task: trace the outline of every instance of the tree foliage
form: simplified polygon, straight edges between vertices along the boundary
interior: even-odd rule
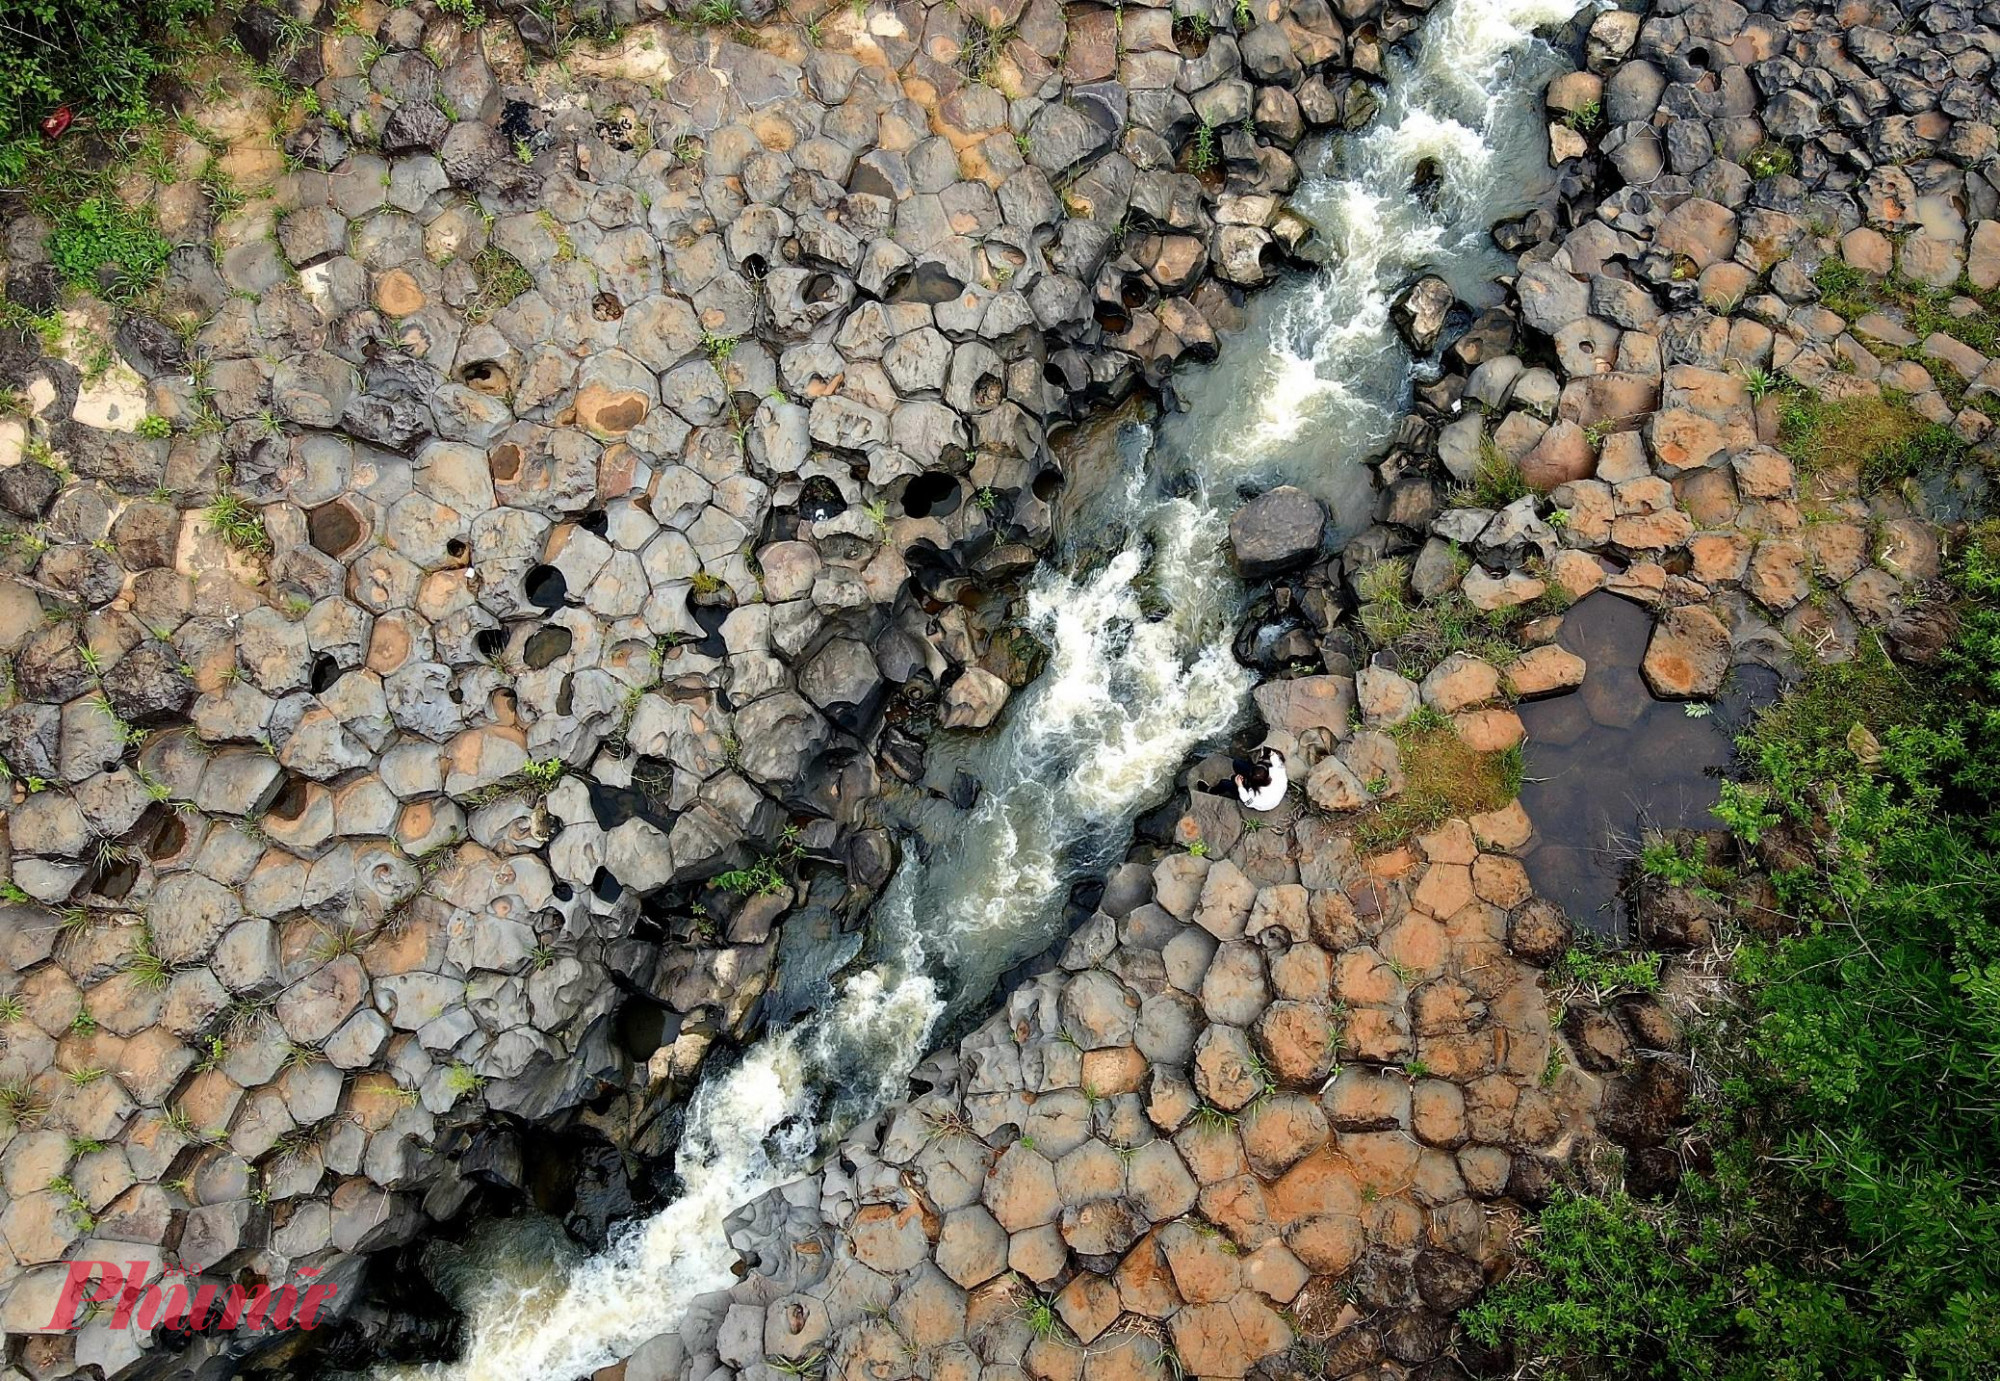
[[[150,87],[171,65],[162,43],[164,36],[210,12],[209,0],[0,0],[0,147],[34,134],[41,120],[67,103],[77,117],[102,129],[120,129],[142,122],[148,114]]]
[[[1736,963],[1745,1009],[1710,1033],[1704,1057],[1726,1071],[1686,1149],[1706,1173],[1691,1177],[1673,1203],[1646,1207],[1623,1197],[1561,1199],[1542,1214],[1524,1269],[1466,1316],[1474,1335],[1547,1359],[1559,1374],[1598,1377],[1987,1381],[2000,1374],[2000,807],[2000,533],[1977,529],[1952,570],[1957,636],[1933,668],[1903,668],[1874,646],[1846,666],[1817,669],[1742,740],[1760,838],[1776,829],[1781,847],[1765,849],[1792,932],[1740,946]]]

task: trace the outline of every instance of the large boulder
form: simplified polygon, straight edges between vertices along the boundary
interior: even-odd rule
[[[1698,605],[1667,610],[1655,626],[1641,666],[1646,681],[1654,694],[1662,698],[1693,698],[1714,695],[1720,688],[1730,665],[1731,646],[1727,629],[1713,613]]]
[[[1305,565],[1319,554],[1328,514],[1318,499],[1289,484],[1270,490],[1239,509],[1230,522],[1230,540],[1238,572],[1247,579],[1255,579]]]
[[[1435,275],[1424,275],[1413,284],[1392,304],[1391,317],[1399,332],[1413,351],[1420,355],[1428,355],[1436,345],[1444,329],[1455,298],[1450,285]]]

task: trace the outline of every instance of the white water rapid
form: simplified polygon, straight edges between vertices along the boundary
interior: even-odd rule
[[[1115,547],[1045,566],[1029,590],[1030,624],[1052,653],[1045,672],[1013,701],[997,730],[982,739],[934,744],[933,761],[964,764],[985,787],[980,804],[952,820],[926,859],[912,851],[875,910],[868,968],[844,981],[831,1004],[711,1072],[691,1099],[676,1160],[682,1195],[596,1256],[552,1269],[546,1251],[496,1249],[471,1297],[464,1356],[452,1364],[377,1373],[433,1381],[567,1381],[615,1361],[677,1323],[690,1299],[732,1283],[722,1217],[767,1190],[807,1172],[821,1146],[900,1096],[947,1014],[985,999],[1000,974],[1053,939],[1069,882],[1120,857],[1136,814],[1159,798],[1191,750],[1224,734],[1243,712],[1253,678],[1229,650],[1241,596],[1220,548],[1238,485],[1290,479],[1328,498],[1345,533],[1368,522],[1367,457],[1383,442],[1407,399],[1413,364],[1389,323],[1392,294],[1419,270],[1441,273],[1469,301],[1491,300],[1491,276],[1506,266],[1485,233],[1495,219],[1523,210],[1550,178],[1534,92],[1561,61],[1532,35],[1575,14],[1580,0],[1449,0],[1426,23],[1415,58],[1396,58],[1375,125],[1331,147],[1294,201],[1332,246],[1331,267],[1253,299],[1249,328],[1214,365],[1177,378],[1187,411],[1151,432],[1127,429],[1123,474],[1069,526],[1090,535],[1123,534]],[[1421,160],[1436,160],[1444,185],[1428,206],[1408,190]],[[1193,494],[1165,496],[1155,473],[1164,462],[1194,475]]]

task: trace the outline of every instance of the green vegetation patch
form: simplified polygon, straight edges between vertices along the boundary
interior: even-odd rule
[[[156,227],[150,207],[134,211],[109,194],[88,197],[63,211],[47,241],[52,263],[66,284],[115,299],[127,299],[153,285],[164,268],[173,247]]]
[[[1357,830],[1357,836],[1369,849],[1387,848],[1412,836],[1436,829],[1448,820],[1497,810],[1518,796],[1523,776],[1523,755],[1519,746],[1500,752],[1479,752],[1465,743],[1448,718],[1427,707],[1390,732],[1398,744],[1406,787],[1400,795],[1377,806]]]
[[[490,246],[475,256],[472,266],[478,291],[464,312],[468,323],[479,324],[485,322],[500,310],[533,287],[533,278],[519,260],[503,249]]]
[[[1561,587],[1552,584],[1544,595],[1530,603],[1489,611],[1479,610],[1456,591],[1428,601],[1415,601],[1408,589],[1409,563],[1401,558],[1389,558],[1370,567],[1359,580],[1361,629],[1375,648],[1393,653],[1403,674],[1418,680],[1452,653],[1465,652],[1500,666],[1518,655],[1514,631],[1535,617],[1564,610],[1570,601]]]
[[[2000,350],[2000,294],[1975,289],[1964,275],[1951,288],[1937,288],[1894,274],[1878,279],[1834,256],[1829,256],[1813,274],[1823,305],[1851,321],[1877,310],[1902,318],[1903,325],[1921,341],[1933,333],[1945,334],[1989,356]],[[1877,352],[1930,364],[1915,346],[1900,351],[1887,349]],[[1955,301],[1975,303],[1978,309],[1961,316],[1951,310]]]
[[[207,0],[0,0],[0,179],[17,182],[30,152],[17,144],[37,137],[40,123],[63,106],[99,132],[113,132],[140,124],[148,117],[150,88],[156,79],[174,68],[170,41],[212,10]]]
[[[1899,395],[1889,394],[1827,402],[1802,392],[1791,392],[1781,400],[1779,446],[1806,473],[1858,474],[1864,489],[1875,489],[1951,468],[1964,460],[1970,448],[1947,424],[1925,422]]]
[[[1529,494],[1530,489],[1517,463],[1489,437],[1482,439],[1480,449],[1481,458],[1468,484],[1453,487],[1448,494],[1448,506],[1499,509]]]
[[[1843,667],[1817,667],[1740,741],[1750,780],[1735,787],[1728,819],[1771,870],[1788,933],[1739,942],[1732,961],[1740,995],[1691,1029],[1697,1075],[1694,1125],[1677,1145],[1689,1176],[1671,1202],[1644,1206],[1623,1196],[1558,1198],[1524,1244],[1524,1267],[1465,1315],[1474,1336],[1490,1343],[1510,1338],[1531,1375],[1802,1381],[1986,1381],[2000,1374],[2000,921],[2000,527],[1974,530],[1948,565],[1958,634],[1932,667],[1898,667],[1876,646]]]

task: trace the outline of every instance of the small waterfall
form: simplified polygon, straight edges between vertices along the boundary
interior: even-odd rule
[[[1230,644],[1242,595],[1222,548],[1237,485],[1291,479],[1329,498],[1346,531],[1365,524],[1369,499],[1364,458],[1384,440],[1406,402],[1413,365],[1389,322],[1392,293],[1417,270],[1438,272],[1475,300],[1504,263],[1485,236],[1491,221],[1525,207],[1549,179],[1535,93],[1559,59],[1532,39],[1535,28],[1571,18],[1580,0],[1449,0],[1429,22],[1416,58],[1394,64],[1379,120],[1365,135],[1337,142],[1295,200],[1335,248],[1333,267],[1253,299],[1250,328],[1213,365],[1178,378],[1188,409],[1161,429],[1128,428],[1122,481],[1092,501],[1073,527],[1087,534],[1124,533],[1110,556],[1072,553],[1039,572],[1028,592],[1029,623],[1052,652],[1046,671],[1010,705],[997,730],[975,741],[940,740],[933,756],[954,757],[985,784],[980,804],[949,822],[948,843],[905,862],[875,910],[871,967],[846,980],[829,1008],[763,1040],[730,1067],[711,1070],[691,1099],[677,1162],[683,1195],[595,1256],[553,1279],[544,1260],[492,1260],[490,1283],[472,1293],[466,1353],[457,1363],[378,1374],[438,1381],[563,1381],[611,1363],[677,1323],[690,1299],[731,1283],[722,1217],[767,1190],[807,1172],[820,1148],[900,1096],[946,1015],[985,996],[1006,968],[1043,948],[1055,934],[1067,885],[1122,853],[1135,814],[1158,798],[1191,750],[1224,734],[1244,711],[1253,676],[1234,661]],[[1437,160],[1445,181],[1434,208],[1408,194],[1419,161]],[[1160,490],[1159,451],[1196,476],[1197,492],[1173,497]]]

